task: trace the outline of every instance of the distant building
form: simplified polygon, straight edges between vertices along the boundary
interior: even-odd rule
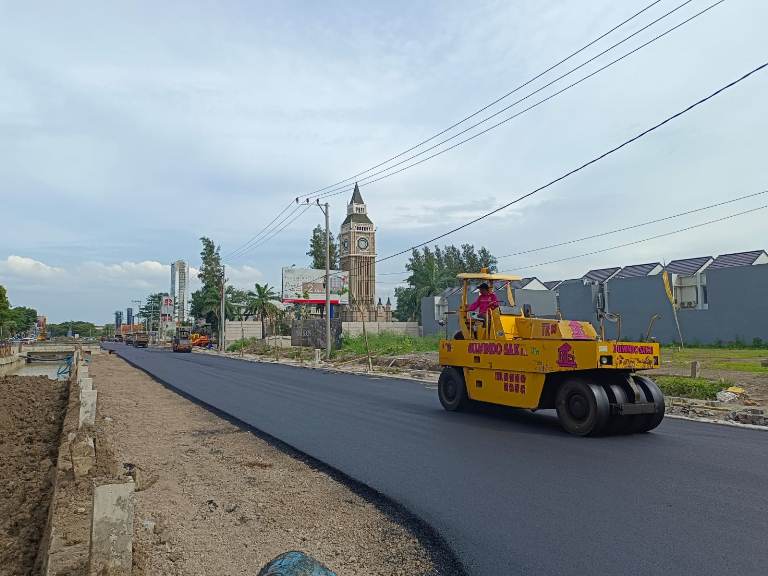
[[[683,336],[686,342],[707,344],[740,340],[749,344],[755,339],[768,340],[768,254],[764,249],[745,252],[674,260],[665,266],[655,263],[592,270],[579,279],[544,283],[557,294],[558,308],[567,319],[591,321],[598,329],[597,308],[621,317],[621,338],[638,339],[646,336],[651,317],[657,314],[661,316],[654,324],[653,335],[663,342],[679,341],[670,303],[660,274],[666,270],[669,275]],[[612,338],[617,336],[618,324],[606,324],[606,335]]]
[[[178,260],[171,264],[171,286],[170,295],[174,301],[174,317],[177,322],[185,322],[185,317],[187,302],[188,266],[184,260]]]

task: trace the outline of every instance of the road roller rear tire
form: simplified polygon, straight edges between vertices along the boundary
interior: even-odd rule
[[[614,413],[610,415],[610,419],[604,430],[605,435],[619,435],[631,433],[631,424],[630,417]],[[625,404],[628,400],[627,395],[624,389],[620,384],[612,383],[604,386],[609,397],[610,402],[619,405]]]
[[[463,374],[463,370],[452,367],[444,367],[441,373],[438,382],[438,393],[440,402],[446,411],[459,411],[464,409],[469,403],[465,382]]]
[[[583,436],[600,434],[604,429],[610,418],[610,406],[608,397],[603,387],[582,378],[571,378],[563,382],[558,389],[555,402],[558,415],[561,424],[565,430],[575,435]]]
[[[648,402],[653,402],[656,408],[656,412],[652,414],[645,414],[638,416],[642,419],[642,423],[638,428],[637,432],[643,433],[651,430],[657,427],[663,419],[665,414],[665,402],[663,394],[654,381],[647,377],[635,374],[632,377],[637,385],[643,392]]]

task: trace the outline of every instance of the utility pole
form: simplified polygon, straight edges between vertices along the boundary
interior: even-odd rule
[[[225,312],[226,308],[225,301],[225,284],[226,280],[225,275],[225,266],[222,266],[221,285],[220,317],[219,336],[219,347],[220,351],[225,351]]]
[[[330,241],[329,218],[329,203],[321,205],[318,198],[317,204],[323,212],[325,217],[325,307],[326,349],[325,356],[326,360],[330,359],[332,345],[331,338],[331,323],[330,312],[331,308],[330,301]]]

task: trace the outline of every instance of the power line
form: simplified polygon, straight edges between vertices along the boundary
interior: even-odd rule
[[[713,224],[729,220],[736,217],[752,213],[768,208],[768,204],[708,221],[698,224],[641,239],[593,251],[540,263],[532,265],[524,266],[502,271],[507,272],[515,270],[525,270],[576,259],[598,254],[638,244],[649,241],[674,235]]]
[[[768,189],[762,191],[746,195],[686,211],[639,223],[586,236],[555,243],[524,250],[496,257],[499,260],[510,257],[524,255],[594,239],[666,221],[744,200],[762,195],[768,193]],[[410,271],[400,271],[396,272],[384,272],[377,274],[377,276],[410,275]]]
[[[676,113],[668,117],[654,125],[573,169],[499,207],[434,237],[382,258],[375,261],[378,263],[391,259],[450,235],[489,217],[540,192],[596,163],[608,156],[622,149],[713,98],[728,89],[738,84],[768,66],[768,62],[765,62],[733,81],[719,88],[712,93],[702,98]]]
[[[633,20],[661,1],[655,0],[626,19],[611,28],[586,44],[503,95],[439,132],[400,153],[357,174],[328,186],[319,189],[311,193],[297,197],[296,202],[335,187],[345,182],[352,181],[357,177],[387,164],[396,159],[401,157],[446,133],[512,95],[579,54],[621,27]],[[235,254],[247,250],[249,245],[255,242],[259,237],[268,232],[269,229],[293,203],[289,203],[272,221],[246,243],[238,248],[225,255],[225,257],[231,257]],[[665,17],[672,12],[668,13],[651,23],[652,24]],[[339,190],[331,196],[335,196],[343,192]],[[692,0],[690,0],[672,11],[675,11]],[[647,26],[638,31],[644,30]],[[326,193],[322,196],[330,195]]]
[[[378,175],[384,174],[391,170],[447,143],[500,115],[518,104],[539,93],[597,59],[653,25],[689,4],[693,0],[686,1],[594,56],[526,95],[476,123],[441,141],[388,167],[367,176],[359,180],[358,184],[366,185],[381,180],[381,178],[366,182]],[[462,144],[495,128],[533,109],[585,81],[672,32],[725,1],[719,0],[711,5],[637,47],[564,88],[530,106],[483,131],[459,143]],[[346,185],[340,188],[334,189],[319,195],[320,198],[334,196],[347,191],[350,186]],[[454,148],[455,145],[425,159],[425,161]],[[402,169],[385,176],[386,177],[400,173]],[[406,167],[406,169],[420,164],[418,162]]]
[[[258,241],[236,255],[229,258],[230,261],[234,259],[240,258],[246,254],[246,253],[267,243],[303,215],[313,204],[309,203],[302,203],[304,204],[299,204],[274,228]]]
[[[692,214],[710,209],[768,193],[768,189],[762,191],[750,194],[686,211],[636,224],[595,234],[561,242],[499,256],[496,258],[501,259],[533,253],[557,247],[573,244],[584,241],[602,237],[630,230]]]
[[[719,218],[682,228],[644,238],[608,247],[579,254],[530,265],[505,269],[500,272],[514,272],[531,269],[553,264],[574,260],[623,248],[678,234],[725,221],[741,216],[753,213],[768,208],[768,203],[754,208],[735,213]],[[406,283],[401,281],[400,284]]]
[[[453,124],[396,155],[354,175],[300,197],[313,196],[344,183],[352,181],[360,176],[378,168],[402,156],[439,137],[488,109],[524,88],[554,69],[571,59],[585,50],[642,14],[662,0],[655,0],[643,8],[581,47],[516,87]]]
[[[222,258],[228,258],[239,252],[255,241],[268,229],[295,203],[292,201],[285,206],[278,214],[276,217],[249,240],[239,247],[225,254]]]

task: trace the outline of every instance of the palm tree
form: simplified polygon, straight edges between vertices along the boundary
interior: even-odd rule
[[[248,291],[247,300],[247,314],[256,316],[261,320],[262,326],[262,340],[266,337],[265,321],[267,317],[273,316],[278,309],[273,302],[279,300],[277,293],[267,283],[263,284],[255,283],[255,291]]]
[[[216,328],[218,331],[218,325],[221,320],[220,316],[221,310],[221,304],[219,291],[212,287],[204,291],[201,306],[200,313],[207,317],[210,313],[216,318]]]

